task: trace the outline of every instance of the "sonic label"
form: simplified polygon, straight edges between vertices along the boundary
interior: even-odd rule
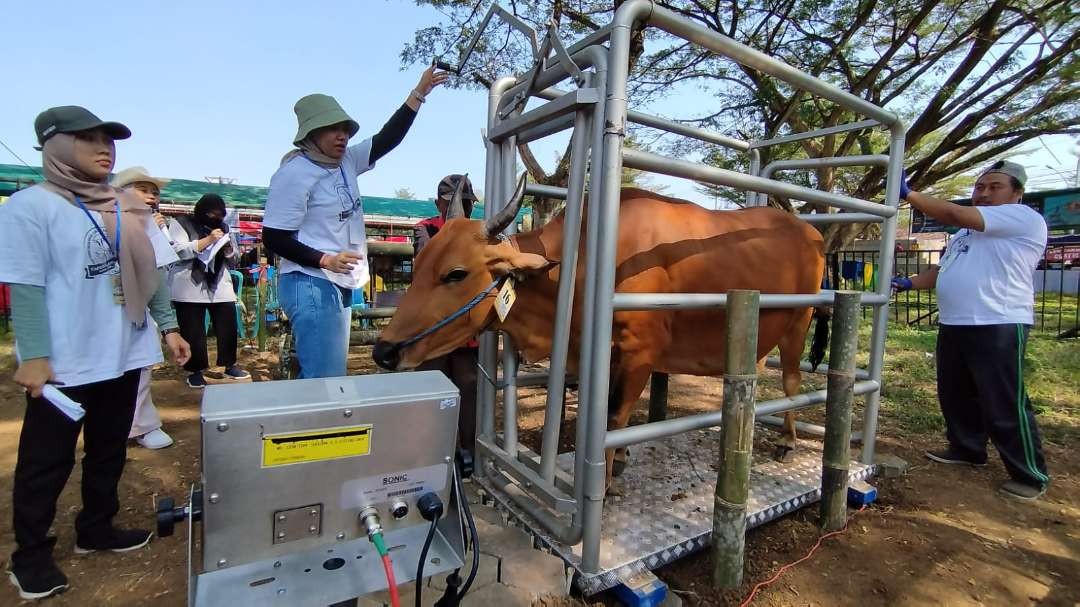
[[[447,464],[441,463],[435,465],[348,481],[341,486],[340,508],[347,509],[360,508],[385,502],[397,497],[416,496],[428,492],[438,492],[444,490],[447,484],[449,470]]]

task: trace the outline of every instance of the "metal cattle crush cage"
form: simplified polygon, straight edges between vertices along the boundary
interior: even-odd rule
[[[565,199],[565,230],[541,451],[538,455],[518,443],[517,411],[518,363],[512,343],[504,346],[500,381],[479,384],[476,477],[497,503],[526,524],[540,545],[557,553],[577,571],[577,584],[587,595],[605,589],[645,569],[652,569],[707,545],[712,492],[676,511],[667,496],[629,496],[605,503],[605,449],[649,442],[657,466],[669,467],[694,445],[715,444],[721,411],[653,422],[612,431],[607,430],[610,348],[592,346],[611,343],[613,312],[624,310],[696,309],[726,306],[725,293],[627,294],[614,292],[620,181],[623,166],[747,191],[747,205],[762,205],[769,194],[837,207],[844,212],[802,216],[811,223],[882,222],[880,276],[890,276],[905,128],[897,115],[645,0],[629,0],[619,7],[610,23],[569,47],[562,46],[553,26],[539,44],[534,30],[497,4],[493,5],[455,67],[439,63],[460,73],[488,21],[497,14],[531,39],[535,62],[530,70],[491,84],[485,142],[487,151],[485,192],[497,205],[510,198],[514,188],[517,146],[571,128],[569,184],[566,188],[529,184],[525,193]],[[744,141],[627,108],[628,55],[632,29],[639,25],[659,29],[828,100],[865,118],[861,121],[759,141]],[[756,464],[747,526],[763,523],[817,498],[820,460]],[[874,293],[862,293],[861,304],[874,306],[869,368],[857,371],[855,394],[865,396],[861,465],[852,461],[851,478],[864,478],[872,473],[889,295],[889,280],[880,280]],[[586,183],[589,193],[585,254],[585,282],[575,452],[559,455],[558,450],[575,274]],[[749,175],[623,147],[627,121],[747,153]],[[767,146],[872,127],[888,128],[891,134],[888,154],[775,162],[761,168],[759,150]],[[877,164],[888,168],[885,205],[770,179],[776,170]],[[825,403],[825,389],[757,404],[758,417]],[[832,304],[834,291],[798,295],[761,294],[760,307],[769,308]],[[496,378],[499,336],[489,332],[481,336],[480,362],[487,377]],[[654,474],[628,491],[649,494],[645,485],[665,483]],[[502,433],[496,432],[497,389],[502,389]],[[624,474],[649,466],[647,453],[644,462],[635,462]],[[545,101],[533,109],[524,107],[533,96]],[[499,209],[486,204],[485,218],[492,218]],[[568,79],[572,90],[552,88]]]

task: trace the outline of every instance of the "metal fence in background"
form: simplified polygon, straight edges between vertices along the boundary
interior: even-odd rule
[[[1035,329],[1065,337],[1077,337],[1080,326],[1080,245],[1049,246],[1034,276]],[[828,254],[826,288],[872,291],[879,280],[891,280],[878,274],[879,263],[877,251],[840,251]],[[937,324],[937,303],[934,291],[909,291],[895,294],[889,309],[893,322],[910,326],[932,326]],[[942,250],[929,251],[910,250],[897,252],[895,259],[895,276],[913,276],[926,270],[940,261]]]

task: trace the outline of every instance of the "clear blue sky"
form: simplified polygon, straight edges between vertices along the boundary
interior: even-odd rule
[[[147,166],[154,174],[200,180],[206,176],[226,176],[242,184],[265,185],[289,146],[296,127],[292,106],[299,97],[316,91],[334,95],[361,126],[361,137],[375,133],[406,97],[421,73],[419,67],[402,72],[398,54],[417,29],[440,20],[439,13],[404,0],[364,0],[352,2],[208,1],[79,3],[55,1],[9,3],[2,9],[4,23],[5,91],[0,97],[0,139],[30,164],[40,164],[32,127],[35,115],[48,106],[75,104],[86,106],[104,119],[122,121],[133,130],[133,138],[118,144],[118,169],[135,164]],[[468,172],[481,184],[485,165],[479,130],[484,124],[486,95],[478,91],[438,89],[429,97],[406,140],[360,180],[364,195],[387,196],[404,186],[422,198],[430,197],[438,180],[449,172]],[[1040,145],[1031,159],[1020,159],[1030,166],[1049,164],[1070,174],[1076,161],[1071,142],[1064,138],[1046,138],[1059,158],[1055,162]],[[672,194],[702,201],[689,182],[656,177]],[[547,165],[566,139],[538,147],[535,155]],[[1048,169],[1032,171],[1044,188],[1065,185]],[[0,163],[18,162],[0,148]]]

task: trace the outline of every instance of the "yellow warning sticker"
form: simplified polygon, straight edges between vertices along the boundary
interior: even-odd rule
[[[262,467],[266,468],[301,463],[307,463],[361,456],[369,454],[373,426],[369,424],[360,426],[342,427],[323,430],[263,436],[263,448]]]

